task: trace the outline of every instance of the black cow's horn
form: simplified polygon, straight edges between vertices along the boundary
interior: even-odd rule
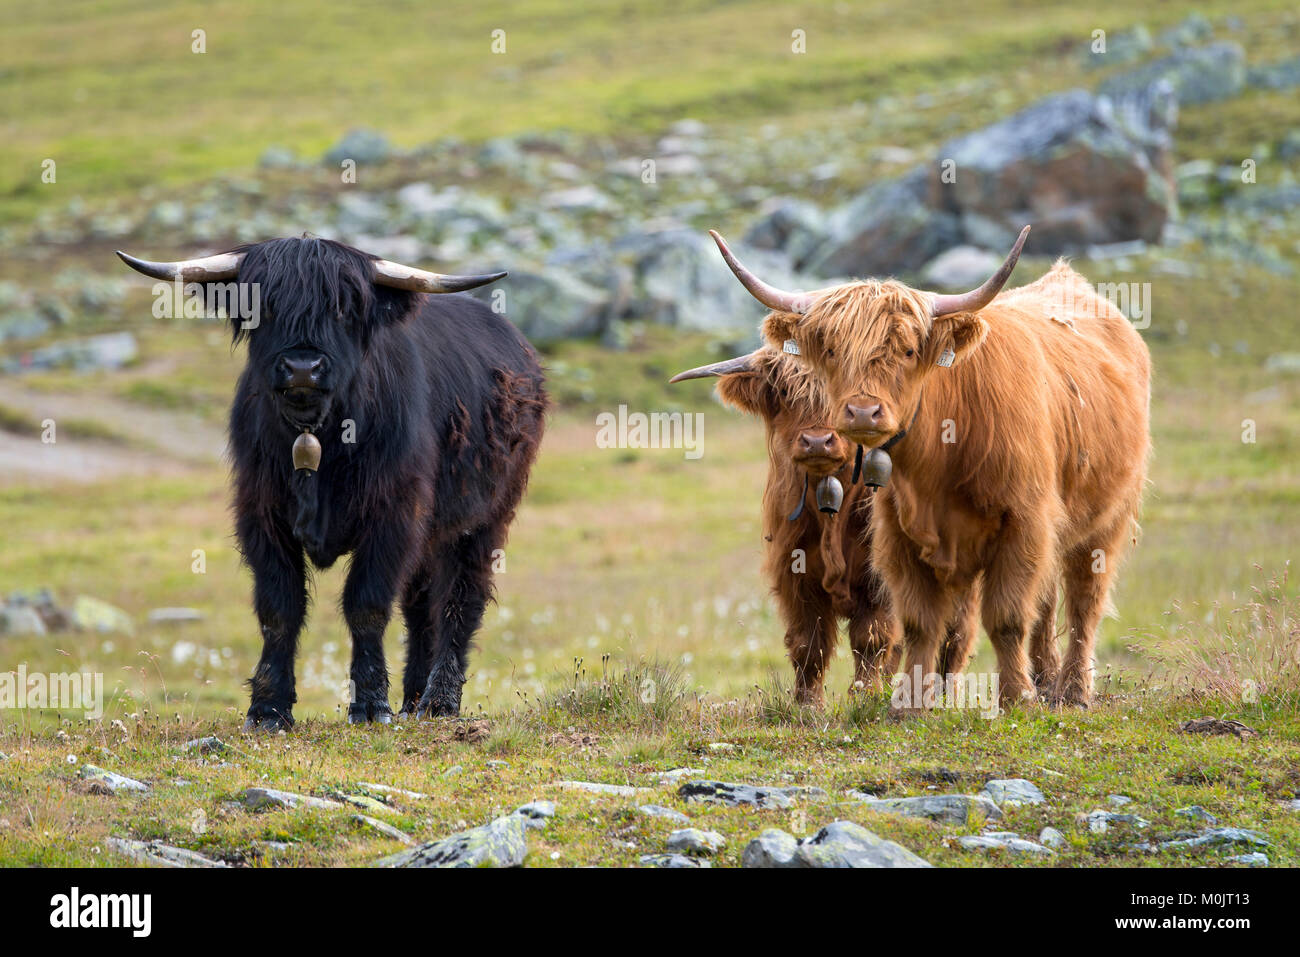
[[[374,264],[376,272],[375,282],[379,285],[411,291],[430,293],[453,293],[468,290],[494,282],[507,276],[507,272],[468,276],[447,275],[422,270],[381,259],[375,259]]]
[[[746,355],[698,367],[679,373],[671,378],[668,382],[673,383],[685,380],[703,378],[710,376],[720,376],[751,371],[754,367],[754,360],[756,353]]]
[[[764,282],[742,265],[716,230],[709,230],[710,234],[715,241],[724,259],[731,270],[755,299],[773,311],[803,314],[822,292],[802,293],[792,293],[781,290]]]
[[[1008,280],[1015,267],[1030,230],[1030,226],[1026,225],[1022,231],[1008,256],[1000,268],[980,287],[970,292],[954,295],[932,294],[931,315],[935,317],[964,312],[975,312],[981,309],[994,299]]]
[[[162,280],[192,282],[221,281],[236,278],[243,253],[225,253],[188,260],[172,262],[157,262],[138,259],[119,250],[115,253],[130,267],[147,276]]]

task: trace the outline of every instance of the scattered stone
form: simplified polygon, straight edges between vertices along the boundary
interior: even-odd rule
[[[23,635],[30,635],[41,636],[47,634],[47,628],[41,616],[34,608],[26,606],[12,606],[0,605],[0,635],[18,636]]]
[[[1001,807],[1013,807],[1025,805],[1036,805],[1044,803],[1046,799],[1038,787],[1026,779],[995,779],[987,782],[981,795],[988,798]]]
[[[921,276],[926,288],[942,291],[965,290],[978,287],[990,275],[997,271],[1004,256],[970,245],[959,245],[945,251],[927,263],[921,271]]]
[[[1194,805],[1176,809],[1174,813],[1179,816],[1186,817],[1203,821],[1211,825],[1216,825],[1219,823],[1217,818],[1212,814],[1199,805]]]
[[[1099,94],[1114,98],[1132,96],[1162,81],[1168,83],[1175,93],[1180,104],[1201,104],[1230,98],[1242,93],[1247,77],[1244,52],[1237,43],[1221,42],[1202,47],[1180,49],[1170,55],[1108,79],[1098,89]]]
[[[1159,848],[1164,849],[1180,848],[1195,849],[1211,847],[1227,847],[1240,845],[1255,847],[1270,847],[1270,842],[1259,832],[1247,829],[1226,827],[1211,829],[1193,838],[1162,842]]]
[[[381,794],[389,794],[407,798],[414,800],[423,800],[428,798],[428,795],[421,793],[378,783],[364,782],[358,782],[358,787],[364,790],[378,792]]]
[[[994,831],[976,835],[961,836],[958,840],[963,848],[979,850],[1005,849],[1015,854],[1032,854],[1042,856],[1050,856],[1055,852],[1048,847],[1022,838],[1013,832],[1002,832]]]
[[[678,768],[663,772],[658,772],[656,776],[661,782],[668,783],[675,782],[684,778],[694,777],[706,773],[704,769],[686,768]]]
[[[528,852],[526,835],[530,827],[529,819],[518,813],[495,819],[488,824],[457,833],[438,841],[430,842],[378,861],[376,866],[424,868],[513,867],[521,866]]]
[[[296,153],[290,148],[280,145],[270,145],[259,155],[258,166],[264,169],[291,169],[299,166],[299,160]]]
[[[464,769],[462,765],[457,764],[450,767],[442,773],[441,777],[446,778],[451,778],[463,773]]]
[[[151,624],[177,624],[202,621],[204,616],[197,609],[182,607],[163,607],[150,610],[147,616],[147,621]]]
[[[1300,798],[1296,798],[1284,803],[1284,807],[1292,811],[1300,812]]]
[[[1247,69],[1247,82],[1254,87],[1276,90],[1290,89],[1300,86],[1300,55],[1288,59]]]
[[[493,760],[488,760],[485,764],[486,767],[493,769],[501,769],[509,767],[509,763],[503,760],[495,759]]]
[[[147,842],[111,837],[107,841],[109,848],[119,854],[141,863],[165,867],[180,868],[194,867],[207,868],[225,868],[229,866],[224,862],[211,859],[197,852],[153,841]]]
[[[680,854],[653,854],[643,855],[638,859],[642,865],[659,868],[707,868],[711,867],[710,861],[689,857]]]
[[[319,809],[341,809],[343,805],[335,801],[268,788],[257,787],[247,789],[243,796],[244,804],[249,808],[255,810],[269,807],[274,808],[295,809],[301,807]]]
[[[1121,807],[1126,805],[1132,803],[1132,798],[1124,795],[1116,794],[1110,794],[1107,798],[1108,802],[1113,806],[1117,807]]]
[[[658,805],[649,804],[640,806],[636,809],[646,816],[662,818],[674,823],[688,824],[691,820],[686,815],[676,810]]]
[[[1232,856],[1226,859],[1228,862],[1241,864],[1252,867],[1265,867],[1269,866],[1269,859],[1266,854],[1259,852],[1252,852],[1245,854]]]
[[[1085,65],[1091,68],[1102,68],[1135,61],[1140,59],[1152,49],[1153,44],[1151,36],[1145,25],[1139,24],[1128,30],[1107,32],[1105,51],[1095,51],[1091,40],[1085,41],[1083,47]]]
[[[1090,831],[1094,833],[1105,833],[1112,824],[1126,824],[1138,829],[1142,829],[1148,827],[1150,823],[1136,814],[1111,812],[1103,809],[1093,811],[1086,815],[1085,819]]]
[[[931,867],[929,863],[895,842],[885,840],[855,823],[847,821],[837,821],[823,828],[814,836],[800,840],[779,829],[767,829],[748,844],[742,858],[742,866],[754,868],[876,868]]]
[[[1058,849],[1066,845],[1066,840],[1064,834],[1056,828],[1048,826],[1043,828],[1039,834],[1039,843],[1049,848]]]
[[[184,746],[184,751],[194,751],[200,754],[221,753],[227,749],[227,745],[216,736],[208,736],[187,741]]]
[[[94,765],[86,764],[81,767],[79,774],[80,778],[90,781],[93,790],[101,790],[106,793],[115,794],[124,791],[145,793],[151,789],[148,785],[135,779],[106,770]]]
[[[397,813],[395,809],[387,804],[368,795],[351,794],[339,791],[330,792],[340,801],[369,812],[388,814]]]
[[[346,160],[352,160],[357,163],[381,163],[391,158],[393,150],[386,137],[376,131],[368,129],[353,129],[323,155],[323,163],[336,167]]]
[[[1182,732],[1190,734],[1233,735],[1243,740],[1258,735],[1257,731],[1236,720],[1205,717],[1187,721],[1179,727]]]
[[[556,813],[556,806],[554,802],[542,800],[528,803],[516,809],[515,813],[525,818],[532,829],[544,829],[549,819],[554,817]]]
[[[353,820],[357,821],[390,838],[410,846],[414,846],[416,842],[413,838],[390,824],[364,814],[357,813],[352,815]]]
[[[134,633],[134,624],[131,616],[122,610],[104,601],[85,595],[76,597],[72,611],[72,621],[75,627],[85,630],[103,633],[122,633],[130,635]]]
[[[597,794],[626,797],[630,797],[647,791],[648,789],[624,785],[577,781],[562,781],[554,785],[566,790],[574,790]]]
[[[667,839],[667,849],[671,852],[693,854],[710,854],[714,853],[726,844],[725,838],[716,831],[705,831],[695,828],[684,828],[672,832]]]
[[[750,805],[762,808],[789,808],[800,798],[824,795],[819,789],[792,787],[768,787],[704,780],[686,782],[678,790],[678,795],[689,802],[702,802],[715,803],[731,806]]]
[[[863,801],[870,811],[897,814],[909,817],[924,818],[939,822],[963,825],[975,822],[981,819],[999,820],[1004,816],[997,804],[985,795],[937,795],[903,798],[878,798],[858,792],[850,792],[851,796]]]

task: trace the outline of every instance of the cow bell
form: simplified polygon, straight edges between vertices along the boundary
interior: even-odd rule
[[[322,450],[320,442],[312,433],[305,431],[296,438],[292,448],[292,457],[295,470],[317,471],[321,462]]]
[[[888,484],[892,471],[892,460],[888,453],[879,447],[866,453],[862,465],[862,478],[865,485],[872,488],[882,488]]]
[[[819,512],[827,514],[837,514],[840,510],[843,502],[844,492],[842,485],[838,479],[833,476],[827,476],[820,481],[816,487],[815,492],[816,500]]]

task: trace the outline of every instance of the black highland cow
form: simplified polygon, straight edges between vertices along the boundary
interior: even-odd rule
[[[503,547],[542,437],[546,404],[542,371],[533,348],[508,321],[472,297],[445,294],[484,285],[505,274],[471,277],[440,276],[382,260],[333,241],[305,238],[272,240],[216,256],[176,263],[149,263],[118,253],[132,267],[155,278],[186,282],[255,284],[257,315],[232,317],[235,342],[248,342],[248,360],[237,387],[229,422],[237,540],[254,577],[254,605],[265,644],[251,684],[246,730],[287,728],[293,724],[295,651],[308,608],[309,564],[325,569],[347,552],[351,555],[341,606],[353,640],[350,722],[389,722],[391,715],[382,638],[395,600],[400,600],[409,639],[401,705],[403,714],[457,715],[470,645],[491,594],[494,553]]]

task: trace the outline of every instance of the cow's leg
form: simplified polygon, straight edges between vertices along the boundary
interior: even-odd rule
[[[446,589],[442,596],[438,616],[438,627],[429,674],[416,706],[416,714],[434,716],[458,716],[473,637],[479,629],[487,601],[492,597],[494,552],[504,544],[506,527],[502,525],[486,527],[458,539],[446,552]]]
[[[441,562],[431,558],[413,575],[403,598],[402,607],[407,635],[406,659],[403,680],[402,715],[414,714],[427,683],[437,639],[437,622],[436,617],[445,588],[441,579]]]
[[[308,601],[306,567],[302,548],[287,528],[277,524],[264,526],[249,515],[239,515],[236,531],[241,551],[254,576],[254,606],[263,639],[262,653],[250,681],[251,699],[244,730],[278,731],[293,726],[292,706],[296,702],[294,663],[298,638],[305,620]]]
[[[396,512],[393,517],[383,516],[373,524],[360,547],[356,549],[350,563],[342,598],[343,613],[352,637],[352,655],[350,675],[352,695],[348,716],[349,723],[379,722],[390,723],[392,714],[388,699],[389,681],[383,647],[383,638],[395,599],[407,576],[411,526]]]
[[[1090,704],[1093,684],[1094,658],[1097,627],[1106,607],[1111,587],[1123,554],[1130,521],[1126,518],[1111,529],[1108,534],[1098,536],[1067,554],[1063,564],[1066,612],[1069,629],[1069,643],[1059,677],[1051,696],[1052,703],[1085,707]]]
[[[1056,582],[1052,581],[1039,600],[1037,615],[1030,638],[1030,654],[1031,674],[1037,693],[1041,696],[1049,696],[1054,688],[1060,671],[1060,659],[1056,631]]]
[[[973,585],[956,598],[956,609],[951,621],[947,625],[945,637],[940,652],[938,675],[961,675],[973,655],[978,636],[978,615],[979,611],[978,588]]]
[[[995,553],[984,575],[981,599],[984,625],[994,647],[999,669],[999,701],[1004,706],[1036,700],[1026,653],[1028,630],[1037,617],[1039,599],[1050,577],[1053,553],[1051,532],[1046,523],[1022,524],[1009,524],[1004,528]]]
[[[882,689],[886,678],[896,671],[901,653],[901,645],[898,639],[896,621],[888,602],[866,600],[859,602],[849,621],[849,637],[854,659],[855,671],[850,693],[861,691],[873,693]]]

